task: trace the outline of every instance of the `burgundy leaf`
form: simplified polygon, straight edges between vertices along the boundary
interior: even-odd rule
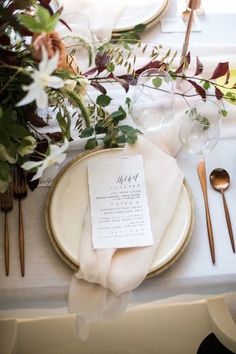
[[[46,7],[49,12],[51,16],[52,14],[53,16],[54,12],[51,7],[52,6],[45,6],[45,9]]]
[[[137,75],[133,75],[127,74],[126,75],[122,75],[117,78],[125,80],[129,85],[136,85],[138,80],[138,76]]]
[[[48,123],[43,120],[44,119],[40,117],[35,113],[31,115],[28,119],[32,125],[36,127],[41,128],[48,126]]]
[[[185,57],[185,64],[186,62],[188,66],[189,65],[191,61],[191,56],[189,51]]]
[[[50,133],[47,133],[47,137],[48,136],[52,139],[53,139],[58,142],[59,141],[63,140],[62,139],[62,133],[60,132],[54,132]]]
[[[49,144],[47,139],[43,139],[39,141],[35,150],[36,151],[40,153],[45,154],[48,148]],[[31,160],[38,161],[42,159],[41,155],[40,157],[36,157],[33,159]]]
[[[12,52],[12,51],[1,48],[0,49],[0,62],[1,62],[12,65],[16,65],[20,66],[21,64],[21,60],[18,56],[17,58],[18,53],[16,52]]]
[[[203,69],[203,65],[199,59],[200,58],[196,57],[196,70],[194,76],[200,75],[202,73]]]
[[[64,20],[60,18],[59,21],[69,29],[69,31],[73,32],[72,31],[72,30],[68,24],[67,24],[65,20],[64,22]]]
[[[216,86],[215,88],[215,95],[218,100],[220,100],[224,95]]]
[[[120,84],[124,89],[126,93],[128,92],[129,88],[129,83],[125,79],[117,77],[114,75],[113,74],[113,78],[119,83],[120,83]]]
[[[110,60],[110,56],[108,54],[99,52],[99,54],[98,52],[95,58],[95,63],[97,67],[97,69],[99,73],[105,70]]]
[[[23,36],[32,36],[33,34],[33,32],[32,32],[25,27],[20,25],[19,24],[19,28],[18,32]]]
[[[39,0],[41,6],[42,6],[46,7],[50,4],[51,0]]]
[[[174,73],[177,74],[182,73],[184,68],[184,61],[175,71]]]
[[[14,2],[10,3],[10,4],[7,8],[7,10],[9,14],[13,14],[14,11],[18,9],[18,8]]]
[[[228,84],[230,77],[230,70],[228,70],[226,75],[226,79],[225,84]]]
[[[229,63],[227,62],[223,62],[225,63],[219,63],[215,69],[210,79],[216,79],[225,75],[229,70]]]
[[[93,68],[88,71],[82,74],[87,77],[87,76],[92,75],[96,73],[97,73],[98,69],[95,67]]]
[[[106,95],[107,92],[104,86],[103,86],[97,81],[92,80],[90,83],[92,86],[103,94]]]
[[[22,5],[19,1],[17,2],[18,1],[14,1],[10,3],[8,7],[7,5],[7,8],[6,8],[9,14],[13,14],[13,12],[19,9],[21,9],[25,7],[25,5],[23,2]]]
[[[195,89],[198,94],[204,99],[206,98],[206,93],[204,89],[194,81],[192,80],[187,80],[188,82],[192,84],[192,85]]]
[[[32,179],[35,174],[36,173],[28,172],[26,178],[27,184],[29,187],[31,191],[35,191],[33,190],[37,188],[39,183],[39,179],[32,181]]]
[[[9,37],[5,34],[4,34],[0,36],[0,44],[2,45],[6,45],[4,46],[10,45],[10,41]]]
[[[143,67],[137,70],[136,73],[138,75],[139,75],[144,71],[148,69],[157,68],[157,69],[162,68],[164,71],[166,68],[166,64],[161,61],[156,61],[158,60],[154,61],[153,61],[147,64]]]

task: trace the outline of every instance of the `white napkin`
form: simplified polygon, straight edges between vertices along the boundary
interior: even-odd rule
[[[63,8],[63,14],[70,13],[76,13],[85,15],[89,21],[91,30],[99,40],[109,40],[111,37],[112,31],[117,20],[121,12],[124,8],[127,3],[127,0],[121,0],[117,1],[107,0],[100,1],[94,0],[62,0]]]
[[[77,274],[73,277],[69,293],[69,311],[78,315],[78,325],[79,335],[81,339],[86,339],[89,329],[89,322],[97,320],[114,318],[125,310],[128,304],[129,292],[137,287],[144,279],[148,273],[159,243],[171,219],[176,207],[181,189],[183,179],[183,175],[174,158],[166,154],[156,145],[149,141],[144,137],[140,136],[136,144],[125,147],[125,154],[132,155],[141,154],[143,157],[146,183],[152,226],[154,241],[154,246],[122,249],[109,249],[95,250],[92,248],[91,235],[91,223],[89,210],[87,210],[84,221],[84,225],[81,239],[80,256],[80,269]]]

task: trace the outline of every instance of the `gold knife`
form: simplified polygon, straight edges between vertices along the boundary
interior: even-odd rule
[[[213,264],[215,264],[215,254],[214,241],[212,228],[211,219],[208,202],[207,189],[206,172],[205,165],[205,161],[203,160],[201,160],[198,164],[197,168],[198,174],[202,189],[203,197],[204,197],[205,209],[207,226],[208,236],[209,243],[212,261]]]

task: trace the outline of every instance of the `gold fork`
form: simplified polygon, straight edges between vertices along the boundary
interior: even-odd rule
[[[189,19],[189,17],[191,13],[192,4],[190,0],[189,3],[185,10],[182,13],[182,18],[184,22],[187,22]],[[200,0],[199,2],[198,0],[198,4],[195,6],[199,6],[198,7],[194,9],[194,12],[199,16],[204,16],[205,14],[204,8],[203,7]]]
[[[20,258],[21,272],[22,278],[25,274],[25,266],[24,235],[24,230],[23,217],[21,201],[27,196],[27,187],[25,175],[23,169],[19,167],[14,168],[13,185],[13,194],[14,198],[18,199],[18,203],[19,227],[19,234],[18,232],[19,240],[19,248]]]
[[[12,185],[9,185],[8,189],[4,192],[5,193],[0,194],[1,198],[0,199],[1,207],[1,211],[5,213],[4,228],[4,248],[5,268],[5,273],[7,277],[9,274],[9,263],[10,258],[9,253],[9,235],[8,218],[8,214],[13,208],[13,202]]]

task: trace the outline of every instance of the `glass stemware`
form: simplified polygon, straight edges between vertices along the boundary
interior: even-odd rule
[[[90,28],[90,24],[88,18],[82,14],[78,13],[67,13],[62,15],[62,20],[65,22],[59,24],[57,29],[67,48],[71,53],[72,57],[75,57],[81,71],[86,70],[90,66],[94,56],[94,36]]]
[[[208,100],[198,100],[195,104],[190,107],[185,113],[180,127],[179,138],[182,145],[187,151],[193,154],[199,155],[203,158],[205,154],[209,153],[215,146],[219,138],[220,134],[221,117],[222,117],[221,111],[219,106],[215,102]]]
[[[212,263],[215,264],[215,253],[213,233],[210,212],[208,202],[206,172],[204,155],[210,152],[216,145],[220,135],[221,111],[219,106],[214,101],[199,100],[185,112],[180,128],[179,135],[180,141],[183,147],[188,151],[193,154],[199,155],[201,158],[198,164],[197,169],[203,195],[205,207],[207,229],[208,233],[208,238],[211,255]]]
[[[131,116],[136,126],[143,132],[152,132],[158,130],[162,126],[170,122],[174,115],[174,87],[172,78],[167,72],[157,69],[148,69],[139,76],[135,92],[131,104]]]

